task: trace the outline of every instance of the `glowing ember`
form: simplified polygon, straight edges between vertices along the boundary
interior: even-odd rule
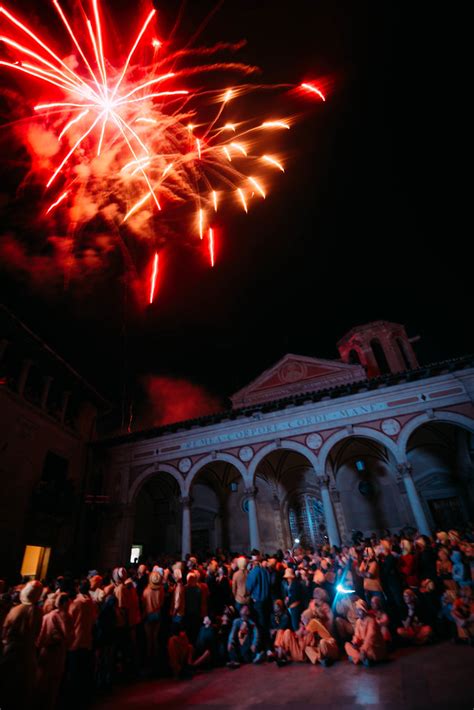
[[[303,83],[301,86],[308,91],[313,93],[317,95],[325,102],[326,100],[324,95],[321,91],[321,90],[316,87],[312,85],[307,83]]]

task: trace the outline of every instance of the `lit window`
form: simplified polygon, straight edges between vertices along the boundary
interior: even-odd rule
[[[131,549],[130,557],[130,561],[131,563],[135,563],[139,560],[142,555],[143,547],[142,545],[133,545]]]
[[[362,460],[358,460],[355,462],[356,468],[359,472],[364,472],[366,468],[365,466],[365,462]]]

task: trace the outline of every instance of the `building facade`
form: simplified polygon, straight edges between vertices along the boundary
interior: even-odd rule
[[[474,357],[464,357],[421,368],[403,326],[381,321],[354,328],[337,343],[341,360],[326,360],[289,354],[231,398],[233,408],[216,415],[102,441],[94,450],[94,475],[104,482],[103,492],[109,501],[101,513],[98,564],[111,566],[139,555],[180,554],[223,547],[234,552],[256,548],[269,552],[293,546],[295,539],[312,546],[326,540],[337,545],[350,540],[355,530],[366,534],[385,530],[398,531],[408,525],[428,535],[437,528],[458,525],[474,519]]]
[[[92,387],[45,343],[4,307],[0,306],[0,574],[14,580],[19,573],[45,575],[49,569],[65,570],[73,568],[83,547],[82,515],[85,501],[88,445],[94,438],[96,418],[108,405]]]

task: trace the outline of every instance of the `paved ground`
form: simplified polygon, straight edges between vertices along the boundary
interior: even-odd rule
[[[449,643],[444,643],[433,646],[398,651],[389,662],[370,669],[355,667],[344,660],[327,669],[304,664],[293,664],[285,668],[278,668],[274,663],[260,666],[243,666],[234,672],[224,668],[198,674],[190,680],[176,682],[169,680],[144,681],[117,690],[108,698],[95,705],[98,710],[120,710],[130,708],[173,708],[201,705],[220,707],[246,708],[251,707],[270,708],[280,705],[289,705],[293,708],[324,707],[337,709],[362,708],[396,710],[427,708],[455,710],[463,708],[474,710],[474,649]]]

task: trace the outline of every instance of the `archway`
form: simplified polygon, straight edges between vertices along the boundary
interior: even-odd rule
[[[257,465],[254,479],[257,490],[257,505],[259,530],[262,549],[271,553],[279,549],[292,547],[298,539],[304,546],[315,546],[327,540],[326,527],[319,485],[314,466],[303,454],[293,449],[275,448],[264,455]]]
[[[191,507],[191,550],[201,555],[220,548],[234,552],[241,552],[249,549],[249,531],[244,480],[236,465],[226,460],[217,459],[208,461],[196,473],[190,485]]]
[[[354,532],[360,531],[366,536],[373,532],[380,533],[388,529],[393,532],[408,524],[413,524],[413,517],[407,501],[404,488],[397,483],[397,462],[393,450],[374,438],[359,436],[346,436],[333,444],[328,453],[325,463],[325,471],[334,481],[344,517],[346,537],[350,538]]]
[[[445,528],[457,527],[474,518],[474,437],[473,433],[456,424],[433,420],[422,424],[412,432],[407,442],[406,456],[412,467],[412,475],[427,517],[433,528]]]
[[[140,551],[133,554],[146,560],[155,561],[164,554],[178,554],[181,548],[181,521],[180,488],[178,482],[169,472],[159,471],[146,478],[138,489],[134,496],[135,512],[133,529],[132,546]]]

